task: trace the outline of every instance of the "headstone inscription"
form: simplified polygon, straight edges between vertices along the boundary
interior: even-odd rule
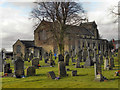
[[[54,72],[52,71],[51,71],[47,73],[48,78],[53,79],[57,78],[56,77]]]
[[[15,61],[14,66],[16,78],[21,78],[24,74],[24,62],[22,58],[21,57],[17,57],[17,59]]]

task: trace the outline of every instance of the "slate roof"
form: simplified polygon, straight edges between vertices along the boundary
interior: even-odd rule
[[[86,29],[88,28],[83,27],[84,24],[87,25],[92,25],[96,23],[94,22],[88,22],[86,23],[81,23],[83,24],[79,26],[71,25],[67,25],[67,31],[66,29],[67,33],[72,34],[76,34],[85,35],[94,36],[93,32],[91,32],[91,30]],[[41,21],[41,22],[38,26],[35,31],[43,25],[45,25],[47,27],[51,26],[52,22],[46,21],[45,20]]]
[[[27,47],[35,47],[34,41],[26,40],[19,40]]]
[[[67,33],[71,33],[75,34],[84,35],[94,36],[94,34],[89,30],[84,27],[76,26],[68,26],[67,30],[68,28]]]

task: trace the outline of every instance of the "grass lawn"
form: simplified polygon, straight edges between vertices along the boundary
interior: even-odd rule
[[[118,67],[119,67],[117,61],[118,63],[118,59],[119,58],[115,57],[115,66],[113,70],[106,71],[102,71],[103,75],[109,79],[108,81],[104,82],[95,82],[94,79],[94,69],[93,67],[87,68],[75,68],[75,66],[73,66],[71,60],[70,61],[70,65],[65,67],[68,68],[71,70],[77,70],[77,72],[78,76],[71,76],[71,72],[73,71],[67,71],[68,77],[64,77],[58,80],[52,80],[47,77],[46,73],[50,71],[54,71],[57,77],[58,75],[58,71],[57,60],[54,62],[56,63],[55,67],[41,67],[38,69],[36,69],[36,76],[31,76],[23,78],[7,77],[3,77],[2,80],[2,88],[118,88],[118,81],[120,78],[120,77],[116,76],[114,76],[115,71],[117,71]],[[26,70],[28,66],[31,66],[31,62],[29,62],[25,61],[24,66],[25,64],[25,73],[26,75]],[[11,67],[14,72],[14,66],[12,62],[10,61],[12,60],[8,60],[6,61],[11,63]],[[44,59],[43,61],[40,61],[40,65],[42,66],[44,65],[48,65],[44,63]],[[80,63],[83,64],[85,63]]]

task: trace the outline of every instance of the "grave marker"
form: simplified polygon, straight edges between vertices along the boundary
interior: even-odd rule
[[[24,62],[22,58],[21,57],[17,57],[17,59],[15,61],[14,66],[15,70],[15,74],[17,78],[21,78],[24,74]]]

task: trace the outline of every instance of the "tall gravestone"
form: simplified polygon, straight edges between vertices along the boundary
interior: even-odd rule
[[[24,74],[24,62],[22,58],[21,57],[17,57],[17,58],[14,63],[15,74],[17,78],[21,78]]]
[[[36,69],[40,68],[38,67],[39,63],[39,58],[34,58],[32,61],[32,67],[33,65]]]
[[[64,62],[66,66],[70,66],[69,65],[70,54],[69,56],[68,52],[65,56]]]
[[[106,51],[105,54],[104,66],[104,70],[109,70],[109,60],[108,55],[108,51]]]
[[[80,60],[78,58],[75,65],[75,68],[80,68]]]
[[[49,55],[49,59],[50,65],[51,66],[55,65],[55,62],[53,60],[53,55],[51,51],[50,51]]]
[[[66,69],[64,61],[64,57],[61,53],[59,56],[58,54],[58,60],[59,58],[58,63],[58,75],[61,77],[63,77],[67,75],[66,73]]]
[[[90,53],[91,49],[88,48],[87,52],[88,50],[88,57],[86,61],[85,62],[84,67],[89,67],[93,65],[92,58],[91,56],[90,58]]]
[[[97,50],[98,49],[94,48],[94,61],[93,59],[94,63],[94,67],[95,75],[95,79],[93,80],[101,82],[102,81],[107,80],[107,78],[106,78],[102,75],[102,71],[100,62],[99,58],[100,60],[99,55],[98,53],[97,55]]]
[[[44,60],[46,64],[49,59],[48,53],[46,51],[44,54]]]
[[[77,56],[81,63],[82,61],[82,50],[79,50],[78,55]]]

